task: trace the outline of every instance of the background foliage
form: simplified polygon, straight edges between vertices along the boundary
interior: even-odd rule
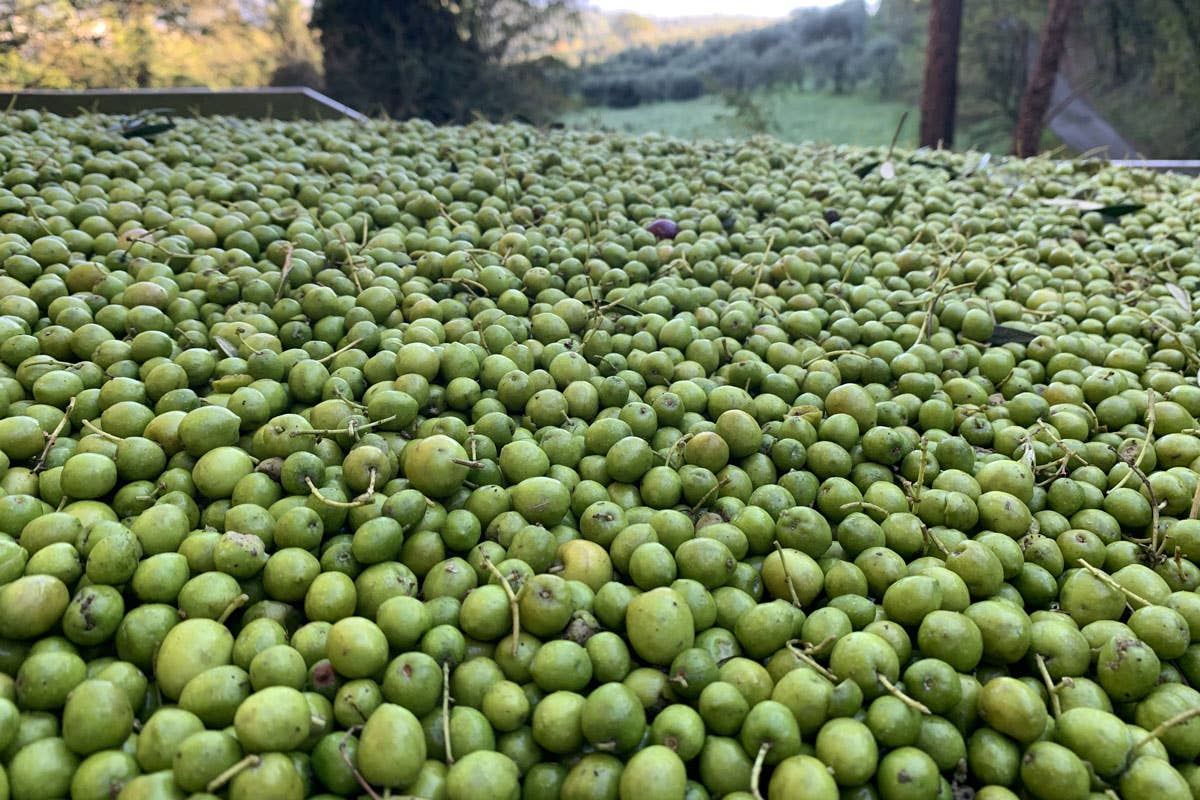
[[[302,0],[207,0],[203,3],[163,0],[0,0],[0,86],[7,88],[63,88],[212,86],[217,87],[320,83],[320,51],[308,24],[308,10]]]
[[[812,128],[788,128],[792,102],[819,109],[827,96],[851,99],[836,106],[848,121],[857,107],[863,128],[871,126],[880,102],[915,107],[925,49],[928,0],[881,0],[872,14],[861,0],[850,0],[828,9],[799,11],[778,23],[743,17],[663,21],[632,14],[601,14],[581,8],[578,0],[211,0],[0,0],[0,88],[52,87],[311,85],[367,112],[465,122],[480,116],[542,122],[612,118],[586,109],[628,109],[620,124],[667,129],[674,109],[661,104],[691,101],[746,117],[736,125],[714,122],[723,132],[747,127],[793,138],[819,135]],[[1200,157],[1200,17],[1194,0],[1089,0],[1070,32],[1064,68],[1076,89],[1147,156]],[[963,23],[958,123],[964,145],[1008,147],[1031,53],[1046,11],[1046,0],[968,0]],[[648,117],[634,124],[632,109],[641,109]]]

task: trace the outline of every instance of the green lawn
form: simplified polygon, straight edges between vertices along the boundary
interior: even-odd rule
[[[740,137],[759,132],[769,133],[785,141],[800,142],[811,141],[858,145],[885,145],[890,142],[901,116],[910,107],[902,103],[882,101],[857,95],[836,96],[793,89],[775,89],[755,92],[750,95],[767,125],[764,132],[740,119],[737,111],[718,96],[710,95],[688,101],[653,103],[625,109],[591,107],[565,114],[562,121],[572,128],[594,128],[635,133],[658,132],[683,138],[717,138]],[[916,139],[915,109],[906,124],[899,143],[903,146],[914,146]]]
[[[759,110],[758,118],[766,123],[765,131],[739,118],[739,112],[718,95],[708,95],[689,101],[652,103],[625,109],[590,107],[567,113],[561,119],[569,127],[635,133],[657,132],[688,139],[741,137],[764,132],[790,142],[815,142],[870,146],[888,145],[904,110],[910,112],[898,143],[902,147],[916,147],[919,111],[914,106],[863,95],[833,95],[792,88],[776,88],[751,92],[750,103]],[[1006,153],[1011,141],[1011,125],[1003,120],[985,119],[960,124],[954,148]]]

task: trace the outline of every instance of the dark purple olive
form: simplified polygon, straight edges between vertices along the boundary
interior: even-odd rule
[[[678,224],[671,220],[663,218],[659,218],[647,225],[646,229],[658,239],[673,239],[679,232],[679,228]]]

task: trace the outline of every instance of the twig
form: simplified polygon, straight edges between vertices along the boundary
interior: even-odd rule
[[[829,645],[836,642],[839,637],[835,634],[829,634],[819,642],[814,644],[810,643],[806,643],[803,648],[807,653],[814,654],[820,653]]]
[[[789,590],[793,604],[797,609],[802,607],[786,561],[786,556],[783,548],[779,541],[775,540],[773,544],[780,557],[781,567],[784,573],[785,581]]]
[[[763,741],[759,748],[752,768],[751,777],[751,789],[754,800],[763,800],[759,787],[762,771],[765,761],[765,757],[772,747],[772,743],[768,741]]]
[[[1084,558],[1080,558],[1076,561],[1082,568],[1091,573],[1099,580],[1107,585],[1111,588],[1118,590],[1131,599],[1146,606],[1154,605],[1149,601],[1118,583],[1111,576],[1087,562]]]
[[[878,672],[876,674],[878,680],[890,694],[900,700],[906,705],[918,711],[924,715],[932,715],[932,711],[924,704],[916,700],[905,693],[891,682],[886,676]]]
[[[124,438],[105,432],[89,420],[83,420],[83,425],[95,434],[103,437],[115,442],[122,442]]]
[[[381,797],[364,778],[351,759],[347,751],[346,746],[349,737],[358,731],[362,729],[362,725],[355,725],[348,729],[339,744],[338,749],[343,760],[352,773],[358,783],[369,796],[374,800],[383,800]]]
[[[1195,707],[1186,710],[1169,718],[1157,726],[1134,746],[1134,750],[1136,750],[1153,740],[1157,739],[1168,730],[1189,721],[1194,718],[1200,715],[1200,707]]]
[[[289,241],[285,247],[285,252],[284,261],[280,271],[279,284],[276,290],[274,299],[276,303],[281,299],[287,285],[287,280],[292,269],[293,263],[293,244]]]
[[[360,431],[367,430],[392,421],[396,418],[396,414],[377,420],[371,422],[360,424],[353,422],[345,428],[333,429],[320,429],[294,430],[289,433],[289,437],[294,437],[306,435],[326,436],[347,435],[355,435]]]
[[[450,664],[448,660],[443,662],[443,687],[442,710],[443,734],[446,766],[453,765],[455,761],[453,757],[450,730],[450,696],[449,692],[450,680]]]
[[[333,359],[337,356],[353,348],[362,342],[362,337],[359,337],[340,348],[323,357],[315,360],[318,363],[324,363]]]
[[[702,496],[698,502],[691,508],[691,513],[694,515],[706,504],[710,497],[728,482],[728,479],[722,479]]]
[[[1058,688],[1049,673],[1042,655],[1037,652],[1035,659],[1038,669],[1047,688],[1051,701],[1053,714],[1056,719],[1061,715],[1062,711],[1060,699],[1058,695]]]
[[[932,544],[946,557],[950,556],[950,551],[943,542],[926,527],[922,524],[922,529],[924,536],[928,542]]]
[[[837,676],[810,656],[800,647],[796,646],[797,642],[803,644],[800,640],[796,639],[788,642],[786,646],[791,653],[797,658],[812,668],[827,679],[836,684],[839,680]]]
[[[357,268],[347,243],[344,232],[339,228],[337,232],[341,244],[345,253],[350,275],[359,294],[361,294],[363,290],[357,274]]]
[[[224,624],[231,615],[248,602],[250,598],[248,594],[242,593],[233,599],[225,608],[217,620],[217,623]]]
[[[256,767],[260,765],[262,760],[260,755],[253,754],[244,757],[216,776],[207,784],[206,788],[209,793],[215,793],[221,789],[225,784],[243,770],[249,767]]]
[[[32,470],[34,474],[40,472],[44,465],[50,451],[56,442],[58,437],[69,420],[69,416],[75,407],[76,397],[71,397],[66,408],[63,416],[54,429],[48,436],[45,445]]]
[[[1147,422],[1147,431],[1140,444],[1136,458],[1131,462],[1127,459],[1121,458],[1133,470],[1140,466],[1146,450],[1153,436],[1156,419],[1153,390],[1148,390]],[[1130,473],[1126,473],[1109,491],[1110,492],[1122,487],[1129,478]]]
[[[325,497],[315,485],[310,477],[305,476],[305,482],[309,489],[312,496],[321,502],[332,507],[343,508],[355,508],[364,505],[368,502],[358,500],[347,502],[340,501]]]
[[[508,598],[511,612],[513,632],[512,655],[516,656],[519,651],[519,635],[520,631],[519,614],[519,607],[517,597],[507,580],[489,557],[485,556],[481,564],[487,569],[498,579]]]

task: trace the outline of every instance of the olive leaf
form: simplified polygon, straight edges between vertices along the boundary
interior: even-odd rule
[[[987,166],[991,158],[991,153],[984,153],[978,162],[964,171],[960,176],[964,178],[981,171]]]
[[[1066,208],[1073,208],[1086,212],[1095,211],[1106,217],[1115,218],[1138,211],[1146,207],[1145,204],[1134,203],[1114,204],[1106,205],[1100,202],[1078,198],[1043,198],[1039,201],[1044,205]]]
[[[1173,283],[1169,282],[1165,284],[1167,290],[1175,301],[1181,306],[1188,315],[1193,314],[1193,307],[1190,295],[1180,287]]]
[[[1044,205],[1048,205],[1065,208],[1074,208],[1084,211],[1097,211],[1106,207],[1101,203],[1075,198],[1043,198],[1039,201]]]
[[[1002,324],[998,324],[993,327],[993,332],[988,342],[993,345],[1000,345],[1008,343],[1017,342],[1023,344],[1027,344],[1037,338],[1037,334],[1017,328]]]
[[[883,210],[881,215],[888,219],[898,206],[903,198],[903,192],[898,192]]]
[[[1116,204],[1102,207],[1096,210],[1104,216],[1108,217],[1115,218],[1144,209],[1147,205],[1136,203],[1131,203],[1127,204]]]
[[[880,165],[881,162],[877,161],[870,161],[861,165],[854,170],[854,174],[859,178],[863,178]]]
[[[889,146],[886,159],[880,166],[880,176],[886,180],[890,180],[895,177],[896,171],[893,159],[893,153],[901,132],[908,117],[908,112],[906,109],[901,115]]]
[[[214,336],[213,338],[220,350],[224,353],[226,357],[233,358],[238,357],[238,348],[226,339],[219,336]]]

